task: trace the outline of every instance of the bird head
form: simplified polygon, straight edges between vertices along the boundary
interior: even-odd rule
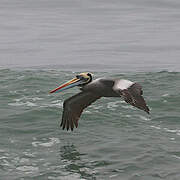
[[[59,92],[60,92],[67,89],[77,86],[83,86],[91,82],[92,80],[92,74],[88,72],[83,72],[85,73],[81,73],[77,75],[76,76],[76,77],[69,81],[56,88],[51,91],[50,92],[50,93]]]

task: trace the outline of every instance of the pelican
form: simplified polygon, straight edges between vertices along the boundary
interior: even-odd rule
[[[92,74],[88,72],[77,74],[76,77],[53,90],[49,92],[51,93],[60,92],[73,87],[78,86],[80,87],[81,92],[80,92],[69,98],[64,101],[63,105],[63,109],[62,120],[60,125],[64,131],[65,127],[67,130],[67,132],[70,128],[72,132],[74,128],[74,127],[78,128],[78,121],[84,109],[90,105],[94,102],[102,97],[121,97],[123,98],[125,102],[142,110],[143,110],[149,114],[149,109],[143,97],[143,93],[141,85],[138,83],[123,79],[113,79],[99,78],[95,80],[92,80]]]

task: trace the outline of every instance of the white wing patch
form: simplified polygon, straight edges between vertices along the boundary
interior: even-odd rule
[[[113,87],[114,90],[119,89],[123,90],[126,89],[127,89],[134,84],[134,82],[127,80],[121,79],[123,80],[120,80],[116,81]]]

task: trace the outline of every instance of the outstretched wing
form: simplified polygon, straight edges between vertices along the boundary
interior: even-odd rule
[[[138,83],[134,83],[130,81],[126,80],[119,80],[115,82],[114,90],[120,94],[120,96],[122,96],[125,102],[140,109],[145,111],[145,112],[149,113],[149,109],[142,95],[143,95],[143,93],[141,85]]]
[[[74,125],[77,129],[78,125],[78,121],[84,109],[101,97],[95,94],[93,94],[89,92],[81,92],[65,100],[63,106],[63,111],[62,120],[60,126],[62,126],[62,129],[64,129],[66,128],[68,131],[70,127],[73,132]]]

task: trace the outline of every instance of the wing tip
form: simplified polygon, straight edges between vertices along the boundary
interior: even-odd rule
[[[148,114],[150,114],[150,110],[148,106],[146,106],[145,112]]]
[[[63,120],[60,125],[61,128],[62,126],[62,130],[66,130],[65,129],[68,131],[70,130],[73,131],[74,129],[74,125],[72,123],[69,127],[67,124],[63,124]],[[75,127],[77,128],[78,126],[79,125],[75,123]]]

